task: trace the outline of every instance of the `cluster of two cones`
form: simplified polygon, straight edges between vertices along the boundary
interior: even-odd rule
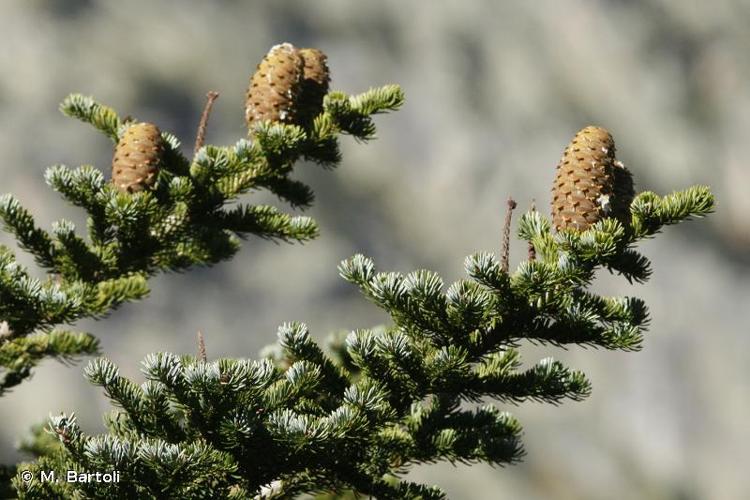
[[[318,49],[310,48],[299,49],[288,43],[273,46],[260,63],[252,77],[246,94],[245,107],[245,119],[250,130],[255,124],[266,121],[293,124],[308,125],[321,110],[323,99],[328,91],[330,78],[325,54]],[[112,165],[112,182],[119,191],[131,193],[150,188],[155,182],[165,145],[158,126],[143,122],[131,124],[120,139],[115,149]]]
[[[245,118],[249,128],[255,124],[265,121],[278,122],[290,124],[306,124],[319,113],[322,107],[323,98],[327,94],[330,80],[326,55],[318,49],[310,48],[299,49],[288,43],[284,43],[273,47],[259,64],[252,78],[246,94],[245,107]]]

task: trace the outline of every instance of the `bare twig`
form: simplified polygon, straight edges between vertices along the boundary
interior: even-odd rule
[[[194,147],[194,154],[197,154],[198,150],[203,146],[205,139],[206,131],[208,120],[214,101],[219,97],[219,93],[215,91],[209,91],[206,95],[206,102],[201,116]]]
[[[206,362],[207,360],[207,355],[205,341],[203,334],[200,330],[197,332],[198,352],[198,357],[201,361]]]
[[[516,208],[517,204],[513,199],[509,197],[507,203],[507,210],[504,223],[502,245],[501,266],[503,271],[507,273],[509,270],[509,254],[510,236],[512,215],[512,211]]]
[[[532,242],[528,242],[528,261],[532,261],[536,260],[536,251],[534,247]],[[535,200],[532,199],[531,206],[531,211],[534,212],[536,211]]]

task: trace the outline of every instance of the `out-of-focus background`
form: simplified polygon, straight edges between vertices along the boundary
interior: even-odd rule
[[[248,240],[234,261],[180,275],[159,275],[147,300],[121,308],[107,320],[77,325],[100,336],[104,353],[140,382],[139,361],[152,351],[195,352],[196,330],[205,332],[209,356],[255,357],[261,347],[274,341],[276,326],[287,320],[303,320],[321,340],[332,330],[368,327],[388,319],[337,276],[336,263],[356,252],[367,253],[385,270],[437,269],[449,282],[462,276],[463,257],[477,250],[498,251],[505,199],[511,194],[525,211],[533,200],[546,212],[555,164],[574,132],[590,123],[608,127],[616,139],[619,157],[634,172],[638,189],[664,193],[698,183],[711,184],[719,203],[715,216],[669,229],[642,247],[655,266],[652,282],[636,287],[604,273],[596,289],[609,294],[642,296],[651,307],[653,322],[641,353],[525,348],[528,363],[551,354],[588,373],[594,394],[584,402],[553,406],[531,403],[509,408],[524,423],[527,455],[522,465],[499,469],[441,464],[414,468],[411,479],[440,484],[455,499],[750,499],[750,424],[750,80],[750,3],[746,0],[526,1],[406,1],[356,2],[337,0],[306,2],[21,0],[0,4],[0,185],[30,208],[44,227],[62,216],[82,223],[82,213],[62,202],[43,182],[43,171],[51,164],[94,164],[109,173],[112,146],[107,138],[57,112],[58,102],[70,92],[89,93],[123,113],[154,122],[178,135],[190,148],[206,90],[221,92],[209,125],[208,142],[229,145],[245,135],[242,100],[249,75],[270,46],[283,41],[322,48],[328,55],[335,88],[353,93],[386,83],[401,83],[408,98],[402,111],[378,118],[379,139],[365,146],[343,139],[344,163],[334,173],[301,164],[297,174],[315,189],[318,201],[310,212],[322,227],[322,237],[304,246]],[[101,431],[101,414],[111,408],[99,390],[82,380],[82,363],[71,367],[47,361],[31,380],[0,400],[0,461],[15,461],[17,439],[51,412],[75,411],[88,432]],[[526,255],[522,244],[511,247],[514,264]]]

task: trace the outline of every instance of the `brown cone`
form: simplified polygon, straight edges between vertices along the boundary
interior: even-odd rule
[[[288,43],[284,43],[271,48],[259,65],[252,77],[246,94],[245,107],[245,119],[249,127],[257,123],[267,120],[274,122],[293,123],[296,115],[295,105],[300,89],[304,66],[303,60],[298,51],[294,46]]]
[[[164,145],[159,128],[154,124],[142,122],[131,125],[126,131],[116,146],[112,164],[112,182],[120,192],[136,192],[152,186],[155,182]]]
[[[298,51],[303,60],[304,64],[302,84],[298,104],[301,123],[311,122],[321,111],[324,97],[328,93],[330,78],[326,55],[318,49],[312,48],[303,48]]]
[[[579,131],[565,150],[558,166],[555,180],[552,191],[552,212],[553,224],[556,230],[569,229],[584,230],[605,217],[625,218],[634,194],[631,174],[615,157],[615,145],[611,134],[605,128],[590,126]]]

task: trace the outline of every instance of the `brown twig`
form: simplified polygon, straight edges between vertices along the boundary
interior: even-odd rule
[[[201,361],[206,362],[207,360],[207,355],[205,341],[204,337],[200,329],[197,333],[198,351],[198,357]]]
[[[513,199],[509,197],[507,203],[507,210],[504,223],[502,245],[501,266],[503,271],[507,273],[509,270],[509,254],[510,236],[512,215],[512,211],[516,208],[517,204]]]
[[[197,154],[198,150],[203,146],[205,139],[206,131],[208,120],[214,101],[219,97],[219,93],[215,91],[209,91],[206,95],[206,102],[200,120],[194,147],[194,154]]]
[[[531,261],[535,261],[536,259],[536,251],[531,241],[529,241],[528,246],[528,260]],[[531,206],[531,211],[534,212],[536,211],[535,200],[532,199]]]

